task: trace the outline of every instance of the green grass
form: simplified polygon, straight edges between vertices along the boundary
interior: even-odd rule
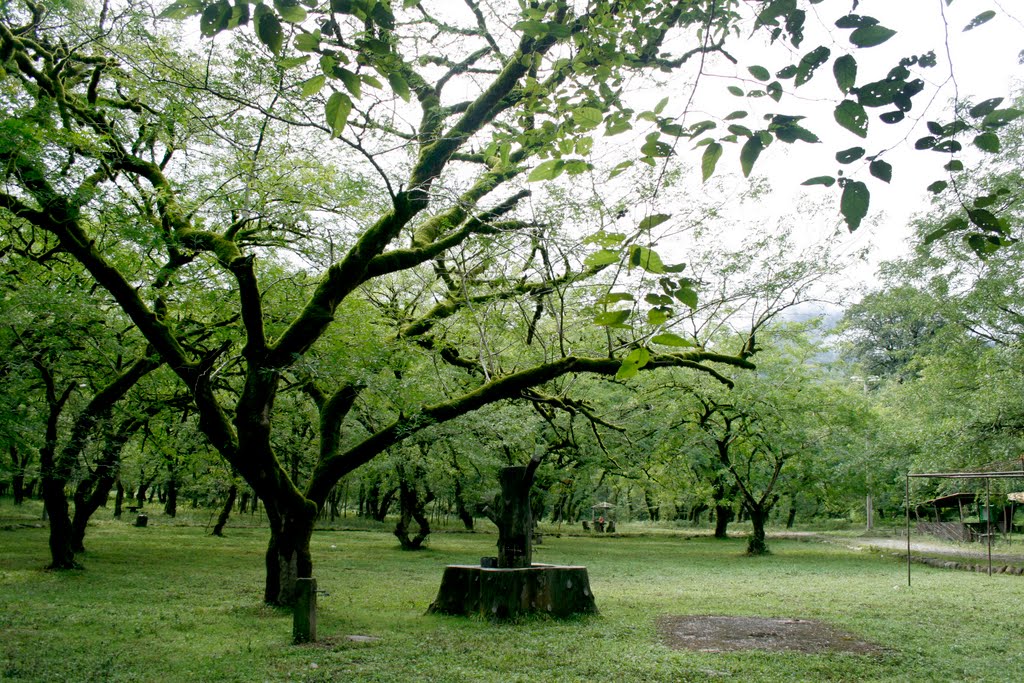
[[[290,646],[291,614],[261,605],[262,557],[267,532],[257,528],[230,529],[226,539],[208,537],[201,526],[182,526],[151,513],[149,528],[135,529],[126,522],[104,521],[89,529],[84,572],[46,573],[46,529],[22,527],[0,531],[0,681],[488,681],[626,681],[781,680],[1024,681],[1024,578],[915,568],[912,589],[899,562],[830,545],[792,541],[772,541],[773,556],[753,559],[743,556],[744,539],[721,541],[665,533],[628,537],[547,536],[537,551],[538,562],[587,564],[601,616],[560,621],[532,618],[506,624],[424,614],[439,585],[443,564],[468,562],[493,553],[494,535],[445,533],[432,535],[427,551],[407,554],[388,534],[378,531],[320,531],[313,538],[315,571],[320,587],[331,594],[320,598],[318,645]],[[819,619],[886,648],[883,655],[816,655],[752,652],[719,654],[672,651],[660,643],[654,621],[670,614],[747,615]],[[347,635],[374,636],[374,643],[351,642]],[[0,518],[9,523],[11,506],[0,502]]]

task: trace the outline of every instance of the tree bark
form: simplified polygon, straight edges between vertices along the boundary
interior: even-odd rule
[[[116,482],[115,506],[114,513],[115,519],[120,519],[122,515],[122,509],[125,496],[125,490],[121,482],[119,476]]]
[[[749,515],[752,526],[752,533],[748,541],[747,550],[747,555],[757,556],[769,554],[769,550],[766,543],[765,526],[770,510],[760,506],[752,507],[748,505],[745,507]]]
[[[265,558],[266,565],[265,602],[272,605],[292,606],[297,596],[296,582],[297,578],[312,578],[310,543],[316,516],[316,505],[311,503],[307,506],[286,507],[282,501],[268,498],[264,503],[270,525],[271,534]]]
[[[500,494],[496,504],[497,508],[495,516],[499,532],[498,545],[498,568],[529,568],[532,563],[532,543],[533,521],[530,503],[530,493],[535,467],[505,467],[499,471]]]
[[[731,506],[715,505],[715,524],[714,537],[718,539],[723,539],[727,538],[727,527],[734,515]]]
[[[412,478],[408,477],[403,467],[399,466],[398,470],[399,480],[399,517],[394,533],[403,550],[419,550],[430,533],[429,520],[425,514],[425,508],[434,498],[433,493],[428,490],[422,500],[416,486],[416,480],[422,478],[422,472],[420,468],[414,468]],[[408,531],[409,527],[414,520],[418,526],[418,531],[415,536],[410,537]]]
[[[229,518],[234,506],[237,494],[238,486],[233,482],[229,488],[227,498],[212,532],[213,536],[223,537],[223,531]]]

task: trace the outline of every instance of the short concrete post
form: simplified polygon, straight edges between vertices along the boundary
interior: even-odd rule
[[[316,641],[317,609],[317,583],[315,578],[297,578],[296,583],[296,598],[293,615],[293,643],[298,644]]]

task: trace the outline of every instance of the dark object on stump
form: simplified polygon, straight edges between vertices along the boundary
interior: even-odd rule
[[[480,565],[483,568],[498,568],[498,557],[482,557]]]
[[[139,527],[146,527],[148,524],[148,516],[144,514],[138,514],[135,521],[134,526]]]
[[[317,625],[317,583],[315,578],[297,578],[296,583],[296,599],[293,612],[293,643],[299,644],[317,641],[316,629]]]
[[[534,565],[528,568],[486,568],[469,565],[449,565],[445,570],[437,597],[427,611],[432,614],[465,615],[477,614],[491,618],[503,619],[529,613],[540,613],[560,617],[581,613],[598,613],[591,589],[586,567],[571,566]]]

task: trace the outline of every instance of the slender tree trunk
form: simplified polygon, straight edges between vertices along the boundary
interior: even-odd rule
[[[124,446],[131,437],[144,423],[141,419],[130,418],[107,432],[100,455],[92,472],[81,480],[75,490],[75,509],[72,521],[72,543],[75,553],[84,552],[84,538],[88,521],[99,508],[107,503],[110,491],[117,480],[120,456]],[[115,506],[115,516],[120,516],[120,507],[123,490],[119,488],[119,497]]]
[[[166,485],[166,500],[164,504],[164,514],[170,517],[174,518],[176,515],[178,495],[178,488],[176,479],[177,473],[172,469]]]
[[[118,477],[116,484],[115,506],[114,515],[115,519],[120,519],[122,515],[122,509],[125,497],[125,490],[119,478]]]
[[[223,531],[229,518],[234,506],[237,494],[238,488],[236,484],[232,483],[228,491],[227,498],[225,502],[212,532],[213,536],[223,537]]]
[[[419,550],[430,533],[429,519],[425,514],[425,508],[434,499],[434,495],[428,490],[425,496],[421,501],[416,485],[416,479],[422,479],[422,468],[414,467],[412,477],[408,476],[404,468],[400,465],[398,469],[399,483],[399,518],[394,532],[403,550]],[[409,527],[414,520],[418,526],[418,531],[415,536],[410,537],[408,531]]]
[[[25,498],[25,473],[29,460],[29,453],[19,454],[19,450],[15,444],[10,444],[9,449],[13,472],[12,477],[12,491],[15,505],[22,505]]]
[[[794,525],[797,512],[795,504],[791,504],[787,517],[786,528],[791,529]]]

